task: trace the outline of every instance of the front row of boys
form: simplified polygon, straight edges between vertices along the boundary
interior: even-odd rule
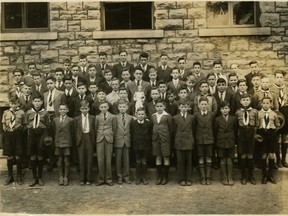
[[[253,159],[254,139],[256,132],[263,138],[261,151],[263,164],[263,173],[262,184],[269,182],[276,183],[273,172],[276,137],[276,132],[280,125],[276,113],[271,110],[272,103],[270,98],[262,98],[262,109],[258,112],[251,107],[251,97],[247,94],[242,94],[240,99],[241,107],[236,113],[235,117],[229,114],[231,106],[226,102],[220,102],[220,115],[215,118],[215,112],[209,110],[209,98],[201,95],[198,99],[198,105],[199,111],[191,115],[188,111],[191,105],[186,101],[181,99],[178,105],[180,113],[172,117],[165,110],[165,101],[161,99],[155,100],[155,108],[156,112],[152,114],[151,121],[147,120],[145,108],[141,107],[136,110],[136,119],[127,114],[128,102],[123,100],[118,101],[119,113],[115,116],[108,111],[109,103],[104,101],[99,104],[99,109],[101,113],[95,116],[89,114],[89,102],[85,100],[80,102],[80,116],[73,119],[67,116],[69,109],[66,104],[59,104],[59,117],[54,118],[52,124],[46,111],[42,108],[43,100],[41,95],[33,95],[33,108],[27,112],[26,117],[23,111],[18,108],[19,104],[17,98],[10,98],[10,109],[4,112],[2,121],[5,134],[4,155],[7,155],[8,177],[5,183],[7,185],[13,182],[13,157],[17,159],[17,180],[19,184],[23,184],[20,169],[20,158],[22,153],[21,136],[22,129],[28,129],[28,154],[30,155],[33,180],[30,186],[43,185],[42,177],[43,163],[43,141],[47,135],[47,130],[51,127],[54,135],[55,153],[58,157],[59,179],[59,185],[69,185],[68,177],[70,149],[74,140],[78,150],[80,170],[80,185],[91,185],[94,147],[96,148],[99,172],[96,185],[101,185],[105,183],[113,186],[111,166],[113,146],[115,150],[117,179],[119,184],[123,182],[130,184],[129,167],[129,149],[131,145],[135,153],[136,163],[136,184],[147,184],[147,158],[152,140],[152,154],[156,157],[157,177],[156,184],[168,184],[169,159],[172,140],[175,140],[175,146],[177,158],[177,169],[179,173],[180,186],[191,185],[192,148],[197,147],[200,176],[200,184],[211,185],[211,175],[212,149],[215,142],[221,158],[222,184],[227,185],[233,185],[232,171],[235,143],[241,158],[241,183],[246,184],[248,180],[251,184],[256,184],[253,174]],[[267,157],[269,162],[267,173]],[[248,177],[245,173],[248,168]]]

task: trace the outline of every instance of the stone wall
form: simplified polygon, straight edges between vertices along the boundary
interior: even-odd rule
[[[206,2],[179,2],[167,1],[163,2],[157,1],[154,5],[154,25],[156,30],[164,30],[164,37],[159,39],[109,39],[97,40],[93,39],[93,31],[101,30],[101,2],[50,2],[50,31],[58,33],[58,39],[49,41],[42,40],[36,41],[1,41],[0,50],[0,105],[6,104],[7,83],[12,81],[11,70],[16,67],[27,69],[28,62],[35,62],[40,70],[43,60],[52,60],[52,69],[61,66],[63,61],[67,58],[77,64],[79,54],[87,54],[89,62],[98,62],[97,52],[104,51],[108,53],[108,62],[115,63],[118,59],[118,51],[125,48],[129,54],[129,60],[136,64],[141,50],[150,53],[151,63],[156,66],[159,60],[159,55],[163,52],[167,53],[170,59],[169,65],[174,66],[179,57],[185,57],[189,67],[196,61],[202,62],[205,70],[209,70],[214,59],[221,59],[227,68],[232,62],[239,63],[244,73],[248,72],[248,62],[253,59],[257,60],[261,68],[268,73],[277,68],[285,69],[288,65],[288,2],[259,2],[261,14],[259,20],[262,27],[271,27],[271,36],[199,37],[199,29],[206,28]]]

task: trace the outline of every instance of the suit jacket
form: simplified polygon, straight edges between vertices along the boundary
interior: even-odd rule
[[[235,110],[235,108],[233,107],[235,107],[233,98],[233,94],[229,93],[231,92],[226,91],[225,97],[224,100],[225,102],[229,103],[230,107],[231,110]],[[214,95],[215,98],[217,102],[218,112],[219,115],[220,113],[220,108],[219,104],[220,104],[222,100],[220,99],[218,90],[217,89]]]
[[[131,147],[131,143],[130,138],[131,140],[130,131],[130,124],[133,118],[131,115],[127,114],[125,114],[125,127],[123,124],[122,117],[122,113],[121,115],[120,113],[116,115],[116,119],[117,125],[116,130],[114,136],[114,147],[118,148],[122,148],[125,146],[129,148]]]
[[[76,117],[80,115],[81,113],[80,109],[81,105],[82,104],[80,104],[82,100],[80,99],[79,95],[75,97],[71,100],[70,107],[71,105],[71,110],[73,117]],[[84,99],[85,100],[89,102],[89,107],[91,108],[92,104],[93,104],[93,100],[91,96],[90,95],[86,95]],[[90,110],[90,114],[92,114],[91,111],[91,109]]]
[[[173,90],[178,96],[178,90],[183,86],[187,84],[183,81],[179,79],[177,88],[176,85],[175,87],[173,81],[168,82],[167,84],[167,88]]]
[[[60,121],[60,117],[57,117],[53,119],[52,129],[53,131],[54,137],[54,141],[55,147],[72,147],[74,139],[72,138],[74,135],[74,120],[71,118],[67,116],[66,116],[64,121],[62,124]]]
[[[214,130],[215,137],[217,146],[223,148],[234,148],[234,147],[236,143],[237,128],[237,124],[236,117],[234,116],[229,115],[228,117],[228,121],[222,116],[224,115],[219,115],[221,116],[216,117],[215,121]]]
[[[135,81],[133,81],[129,83],[128,82],[127,87],[129,100],[131,101],[133,100],[133,96],[134,94],[137,90],[137,86]],[[141,83],[143,91],[144,91],[144,93],[146,96],[147,97],[150,87],[150,86],[149,82],[147,82],[143,80],[142,79],[142,83]]]
[[[106,94],[107,95],[112,92],[112,88],[104,78],[104,81],[101,81],[99,84],[99,89],[102,89]]]
[[[195,90],[199,91],[200,83],[207,78],[206,77],[202,72],[200,72],[200,76],[195,75],[195,73],[193,73],[195,76],[196,77],[194,89],[197,89]]]
[[[175,134],[175,149],[180,150],[192,150],[194,146],[194,137],[193,133],[195,125],[195,121],[194,116],[187,113],[185,120],[183,118],[180,113],[178,115],[174,116],[173,117],[174,128]]]
[[[158,66],[160,67],[157,67],[157,80],[162,80],[166,83],[170,82],[172,79],[171,75],[172,69],[171,67],[167,66],[165,70],[162,69],[162,66]]]
[[[59,116],[59,107],[61,103],[65,103],[64,94],[63,92],[56,89],[53,91],[55,91],[53,101],[52,99],[55,114],[57,115],[55,116]],[[47,110],[48,103],[48,99],[49,91],[48,91],[44,93],[44,109]]]
[[[152,124],[150,120],[145,119],[143,124],[141,124],[136,120],[133,119],[130,126],[131,136],[132,146],[134,150],[147,150],[151,149],[151,145],[152,129]]]
[[[200,111],[194,114],[195,118],[195,138],[196,144],[213,144],[214,142],[213,126],[214,118],[215,115],[211,112],[208,112],[207,115],[205,115],[203,116]]]
[[[149,101],[151,102],[145,103],[144,108],[145,106],[146,113],[149,119],[151,120],[152,115],[156,112],[155,105],[153,101]]]
[[[82,121],[82,115],[81,115],[74,118],[74,139],[76,143],[76,146],[80,146],[83,134]],[[92,143],[93,145],[97,144],[95,142],[96,138],[95,121],[95,116],[91,115],[88,115],[89,122],[89,126],[90,132],[89,132]]]
[[[27,111],[33,107],[32,100],[32,95],[29,96],[29,99],[27,103],[23,94],[21,94],[19,98],[19,102],[20,104],[19,108],[25,112],[26,113]]]
[[[250,91],[253,87],[253,85],[251,81],[252,81],[252,77],[255,75],[251,73],[253,72],[249,72],[246,76],[245,74],[245,80],[246,78],[248,88],[247,91]]]
[[[167,115],[164,114],[161,118],[159,123],[157,122],[157,118],[156,114],[153,114],[151,118],[151,121],[153,125],[152,137],[152,141],[156,141],[159,137],[162,141],[164,141],[170,144],[171,139],[173,134],[173,126],[172,119],[171,115],[167,113]]]
[[[191,69],[185,68],[184,70],[184,74],[179,76],[179,79],[183,81],[185,81],[189,75],[190,75],[193,73],[189,70]],[[180,69],[179,70],[180,72]]]
[[[77,84],[78,86],[79,82],[81,82],[85,84],[87,84],[87,82],[86,78],[81,75],[78,75],[78,79],[76,84],[73,78],[73,75],[72,78],[73,86],[76,90],[77,88]]]
[[[113,115],[109,112],[107,112],[106,120],[105,122],[104,117],[102,113],[96,116],[95,127],[97,134],[96,144],[97,143],[103,141],[104,137],[109,143],[113,143],[114,134],[116,130],[117,124],[116,120],[115,115]]]
[[[100,63],[97,63],[96,66],[96,78],[98,82],[98,84],[103,81],[105,81],[104,75],[104,71],[108,70],[112,71],[112,66],[111,66],[106,63],[105,66],[104,70],[102,71]]]
[[[148,74],[150,69],[153,67],[154,66],[152,66],[148,64],[147,65],[146,70],[143,71],[142,67],[140,66],[142,65],[138,65],[138,68],[141,68],[143,72],[143,78],[142,79],[147,82],[149,82],[150,78],[149,79],[149,74]]]
[[[175,102],[171,104],[169,103],[170,102],[166,103],[166,106],[165,111],[171,115],[171,116],[175,116],[176,115],[178,111],[178,107],[176,103],[177,102]]]
[[[113,66],[112,70],[113,74],[113,76],[121,80],[123,79],[121,78],[123,66],[122,65],[120,61],[119,63],[118,63],[114,65]],[[131,76],[131,80],[134,80],[134,75],[133,77],[134,69],[134,65],[128,62],[126,62],[125,68],[128,68],[129,70],[129,72]]]
[[[67,96],[64,89],[64,101],[66,105],[67,103],[68,109],[69,107],[69,112],[66,114],[70,117],[74,117],[73,114],[73,106],[72,102],[74,98],[78,96],[78,92],[73,88],[72,94],[68,96],[68,94]]]
[[[44,84],[42,84],[39,93],[36,89],[36,85],[34,83],[31,88],[31,91],[33,96],[37,94],[38,92],[43,98],[44,92],[48,91],[48,89],[46,85]]]

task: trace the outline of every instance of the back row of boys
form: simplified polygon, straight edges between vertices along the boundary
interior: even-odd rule
[[[26,112],[31,108],[33,95],[42,94],[44,98],[44,109],[50,113],[50,117],[59,116],[60,112],[60,104],[64,103],[67,104],[67,115],[70,117],[76,117],[81,115],[81,109],[83,101],[88,101],[90,114],[98,116],[101,112],[100,105],[107,101],[109,110],[113,114],[119,113],[118,107],[120,99],[128,102],[128,113],[134,115],[139,108],[144,107],[147,115],[151,120],[157,109],[155,106],[159,98],[165,101],[165,111],[173,116],[179,113],[179,106],[182,104],[188,104],[188,112],[192,114],[199,111],[199,105],[201,98],[205,97],[208,103],[207,111],[220,115],[220,104],[224,102],[228,104],[231,114],[234,115],[236,111],[244,107],[241,103],[241,95],[248,93],[253,94],[252,106],[258,110],[262,109],[263,98],[271,98],[271,108],[276,111],[280,109],[285,114],[285,107],[287,107],[287,93],[284,84],[285,71],[275,71],[276,81],[272,92],[268,77],[262,77],[257,69],[257,62],[253,61],[249,63],[252,70],[245,78],[238,80],[238,75],[232,72],[228,77],[222,73],[222,65],[221,61],[214,61],[213,66],[215,71],[210,73],[206,77],[201,71],[201,65],[198,61],[193,64],[194,73],[183,70],[185,65],[185,59],[181,58],[178,60],[179,68],[169,68],[167,65],[167,55],[161,55],[161,62],[165,64],[156,69],[146,64],[149,56],[145,53],[141,53],[140,58],[141,66],[135,68],[126,61],[122,61],[110,70],[106,68],[108,64],[100,65],[100,73],[97,69],[97,65],[89,65],[86,70],[77,65],[71,66],[71,72],[72,76],[69,76],[69,72],[62,69],[55,69],[55,77],[47,76],[46,83],[42,81],[44,75],[37,72],[32,73],[33,81],[32,88],[29,84],[29,74],[24,75],[21,70],[15,70],[13,73],[16,83],[11,89],[10,96],[19,96],[20,108]],[[279,165],[287,166],[284,152],[287,147],[287,132],[285,131],[282,141],[282,160],[277,161]],[[103,52],[100,56],[100,61],[106,61],[107,54]],[[121,59],[126,59],[127,52],[123,51],[120,54]],[[161,164],[161,158],[156,159],[156,165]],[[24,76],[24,85],[20,87],[22,81]],[[84,62],[87,62],[86,56],[84,59],[80,57]],[[164,164],[169,162],[166,161],[164,155]],[[229,88],[226,87],[229,80]]]

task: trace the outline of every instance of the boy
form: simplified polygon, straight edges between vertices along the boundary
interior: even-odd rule
[[[119,114],[116,115],[116,119],[117,125],[115,133],[114,144],[115,153],[116,161],[116,171],[118,180],[118,184],[122,184],[123,181],[128,184],[131,184],[129,172],[129,154],[131,145],[130,138],[130,124],[133,118],[131,115],[127,114],[128,106],[128,102],[123,100],[118,101],[118,106]]]
[[[262,155],[262,184],[266,184],[268,180],[269,181],[274,184],[276,184],[277,183],[273,176],[274,162],[274,154],[276,150],[277,146],[277,128],[281,127],[280,126],[280,123],[277,114],[273,111],[271,109],[272,105],[271,100],[269,97],[264,97],[261,104],[262,108],[258,113],[259,122],[259,126],[257,132],[263,139],[261,143],[261,147],[260,151]],[[268,159],[268,175],[267,172],[267,157]]]
[[[240,102],[243,107],[237,111],[235,115],[238,121],[238,142],[237,146],[238,148],[237,152],[241,157],[241,184],[246,186],[247,182],[246,168],[248,168],[248,181],[255,186],[256,182],[253,176],[253,160],[254,144],[254,140],[256,129],[258,126],[258,114],[257,110],[251,107],[251,100],[250,95],[246,94],[242,94]]]
[[[98,174],[98,179],[96,185],[99,186],[106,182],[109,186],[113,186],[112,175],[111,165],[113,148],[114,135],[116,130],[116,120],[115,116],[108,112],[109,106],[108,102],[102,102],[99,106],[100,114],[96,116],[95,128],[97,137],[96,142],[97,156],[99,173]]]
[[[79,62],[80,72],[82,75],[82,76],[86,75],[88,71],[87,70],[88,63],[87,56],[83,54],[82,53],[79,57]]]
[[[98,115],[102,112],[99,109],[100,103],[104,102],[108,102],[106,100],[106,94],[102,89],[98,89],[96,92],[96,96],[97,96],[96,100],[94,100],[93,104],[91,106],[91,114],[94,115]],[[112,105],[108,103],[109,105],[109,112],[113,111],[112,110],[111,108],[112,106]]]
[[[178,63],[179,75],[180,73],[179,78],[180,80],[185,81],[188,76],[192,74],[192,73],[189,68],[186,68],[186,59],[182,57],[178,59]]]
[[[209,72],[211,73],[208,73],[207,77],[208,89],[210,94],[213,95],[215,94],[216,90],[216,76],[213,72]]]
[[[117,78],[113,78],[111,82],[112,91],[106,96],[106,101],[113,105],[116,102],[120,99],[119,94],[119,80]]]
[[[155,104],[156,113],[152,114],[151,121],[153,125],[152,136],[152,153],[156,158],[157,176],[156,185],[160,185],[160,184],[164,185],[168,183],[168,175],[170,162],[169,158],[170,154],[170,143],[173,131],[172,118],[170,114],[165,111],[165,103],[162,99],[158,99]],[[164,165],[162,169],[162,157],[164,161]]]
[[[177,92],[180,88],[181,87],[185,84],[185,82],[179,79],[180,73],[178,68],[173,68],[171,73],[172,79],[171,81],[167,83],[167,88],[173,90],[175,92]]]
[[[165,111],[171,115],[171,116],[175,116],[176,115],[178,111],[178,107],[175,100],[176,100],[176,95],[173,90],[168,90],[167,93],[167,98],[168,102],[167,102]]]
[[[166,83],[170,82],[172,78],[171,75],[172,68],[168,66],[168,55],[164,53],[160,55],[160,64],[158,68],[157,69],[157,74],[158,80],[162,80]]]
[[[97,93],[98,87],[96,82],[90,82],[88,87],[90,94],[89,94],[90,96],[93,100],[94,103],[97,99]]]
[[[95,118],[95,116],[89,115],[89,102],[85,100],[80,102],[80,109],[81,115],[76,117],[74,120],[74,128],[75,126],[74,132],[75,136],[76,144],[78,151],[80,170],[80,186],[87,185],[91,185],[92,181],[93,163],[93,156],[96,137]]]
[[[81,75],[80,74],[80,67],[77,65],[72,65],[71,69],[72,77],[73,86],[76,90],[79,82],[86,83],[86,79]]]
[[[237,85],[238,81],[238,77],[236,73],[232,73],[228,75],[228,84],[229,84],[227,88],[227,91],[234,95],[235,94],[238,92],[238,87]]]
[[[195,86],[196,79],[194,75],[192,74],[188,76],[185,82],[186,82],[188,97],[188,100],[193,101],[194,101],[194,99],[199,93],[199,84],[197,88],[195,87],[196,85]]]
[[[178,91],[178,95],[179,99],[176,103],[176,104],[179,108],[179,105],[181,101],[183,102],[185,101],[188,105],[189,103],[189,107],[187,112],[190,114],[194,113],[193,112],[193,102],[188,100],[188,92],[186,87],[185,89],[185,86],[181,88]]]
[[[212,159],[211,161],[212,154],[212,150],[214,141],[213,126],[214,118],[215,114],[212,112],[208,110],[209,103],[207,98],[202,96],[199,99],[199,111],[195,113],[194,112],[195,120],[195,129],[196,127],[195,136],[195,142],[197,145],[198,157],[199,157],[198,161],[199,163],[200,175],[201,179],[200,183],[203,185],[210,185],[211,183],[211,167]]]
[[[248,85],[248,91],[252,90],[254,86],[254,85],[252,81],[253,76],[258,75],[259,75],[259,73],[258,62],[254,60],[252,61],[250,61],[249,64],[251,70],[245,77],[246,80]]]
[[[156,108],[155,107],[156,103],[160,96],[158,88],[155,87],[151,89],[151,95],[152,101],[149,102],[145,104],[145,107],[146,113],[149,119],[151,120],[152,115],[156,112]]]
[[[112,72],[110,70],[106,70],[104,73],[104,79],[103,81],[99,83],[99,88],[100,88],[105,91],[105,92],[107,95],[112,92],[111,82],[112,80]]]
[[[138,119],[133,119],[131,122],[131,128],[130,126],[131,136],[132,146],[135,154],[136,162],[136,185],[138,185],[142,182],[145,186],[146,185],[148,184],[147,177],[147,159],[149,151],[151,148],[152,126],[151,122],[149,120],[145,119],[146,113],[145,115],[145,110],[142,106],[136,110],[136,118]]]
[[[193,69],[194,73],[193,74],[195,78],[195,84],[194,88],[197,89],[199,89],[199,84],[200,86],[201,81],[205,79],[205,75],[201,72],[201,63],[197,61],[193,63]]]
[[[86,75],[87,83],[89,87],[90,83],[98,83],[98,80],[96,78],[96,73],[97,73],[96,69],[96,65],[92,64],[90,64],[87,69],[87,73],[88,72]]]
[[[134,65],[128,62],[127,59],[127,51],[125,50],[120,50],[119,53],[119,62],[113,66],[112,73],[113,71],[113,76],[119,79],[120,81],[122,78],[122,71],[125,67],[131,76],[133,76],[134,70]]]
[[[21,162],[22,148],[22,132],[24,124],[25,119],[25,115],[24,111],[19,109],[19,100],[15,97],[10,97],[9,102],[10,110],[5,110],[2,117],[2,122],[4,134],[3,155],[7,156],[8,177],[5,181],[4,186],[8,185],[14,182],[13,171],[13,161],[14,157],[16,158],[17,170],[17,181],[20,186],[23,182],[21,170],[22,166]]]
[[[131,80],[131,75],[128,69],[129,68],[123,68],[122,70],[121,77],[122,81],[120,83],[120,87],[122,87],[122,86],[126,88],[127,88],[129,82],[130,84]],[[133,70],[134,72],[134,69]],[[134,79],[134,76],[133,77]]]
[[[175,133],[175,146],[177,157],[177,169],[179,177],[179,182],[181,186],[191,186],[192,184],[191,180],[192,166],[192,150],[194,147],[194,138],[193,134],[195,121],[193,116],[188,113],[189,108],[189,104],[184,101],[180,101],[178,109],[181,111],[177,116],[173,116]]]
[[[64,76],[64,72],[62,68],[56,68],[55,72],[56,84],[55,86],[57,87],[55,88],[61,91],[64,91],[65,88],[63,80]]]
[[[42,109],[43,100],[40,94],[33,96],[33,108],[27,111],[25,119],[28,131],[28,144],[27,153],[30,157],[31,161],[31,166],[33,177],[33,182],[28,186],[33,187],[37,184],[42,187],[44,184],[42,180],[43,164],[43,150],[44,146],[43,141],[45,136],[47,136],[47,132],[49,124],[49,116],[46,110]]]
[[[220,102],[224,101],[228,103],[232,110],[234,109],[233,98],[233,94],[227,91],[227,83],[223,78],[219,78],[217,81],[217,89],[214,95],[214,96],[216,100],[218,108],[220,103]],[[220,110],[219,109],[217,113],[218,115],[220,114]]]
[[[96,71],[97,71],[96,75],[98,82],[99,83],[103,81],[105,81],[104,74],[105,76],[105,71],[107,70],[112,71],[112,67],[111,66],[107,64],[107,53],[105,52],[100,52],[99,55],[100,62],[96,64]]]
[[[216,118],[214,127],[216,144],[218,151],[218,155],[221,159],[220,166],[222,174],[222,185],[228,185],[233,186],[234,182],[232,177],[233,165],[234,152],[235,152],[234,148],[236,143],[237,127],[237,122],[235,117],[229,114],[230,110],[230,106],[228,102],[223,101],[219,104],[221,115]]]
[[[26,113],[30,108],[31,110],[32,104],[32,93],[31,88],[32,88],[30,84],[26,83],[24,83],[22,87],[22,93],[19,98],[19,108],[25,112]]]
[[[42,96],[43,96],[44,92],[46,92],[48,89],[46,85],[44,84],[42,79],[41,78],[41,74],[39,72],[35,72],[33,75],[33,78],[34,82],[31,88],[32,94],[32,95],[39,94]]]
[[[52,127],[53,131],[55,147],[55,154],[58,158],[58,163],[57,161],[59,176],[59,185],[62,186],[62,185],[66,186],[69,184],[68,179],[69,170],[70,166],[70,157],[72,144],[73,140],[72,137],[74,134],[74,130],[73,119],[67,116],[67,114],[69,110],[67,105],[65,104],[60,104],[59,110],[60,116],[55,118],[54,118]]]
[[[13,85],[9,87],[9,89],[8,98],[13,97],[17,97],[19,98],[22,93],[21,94],[21,89],[24,83],[23,78],[24,74],[23,70],[19,69],[14,69],[13,72],[13,77],[14,81]]]
[[[71,64],[69,59],[66,59],[63,64],[64,77],[65,76],[70,75],[71,76],[72,75],[71,70]]]
[[[67,104],[69,110],[67,114],[69,117],[73,117],[72,106],[71,102],[72,104],[73,98],[74,98],[78,96],[78,93],[73,87],[72,77],[68,75],[67,77],[65,74],[64,79],[64,87],[65,85],[64,94],[64,103]]]
[[[149,56],[146,52],[142,52],[141,54],[140,52],[139,59],[140,63],[138,67],[139,68],[143,71],[143,79],[144,81],[149,82],[149,76],[148,72],[152,66],[147,63]]]
[[[45,61],[43,64],[42,73],[43,80],[45,81],[47,77],[52,76],[54,75],[51,69],[50,63],[49,61]]]
[[[158,84],[159,94],[160,92],[160,98],[166,102],[166,103],[168,102],[167,91],[167,84],[164,82],[166,81],[160,80]]]
[[[234,94],[233,99],[234,106],[234,110],[231,110],[230,114],[235,115],[235,112],[239,109],[241,108],[241,104],[240,102],[242,93],[243,94],[247,94],[247,87],[248,89],[247,83],[245,79],[239,79],[237,83],[238,89],[237,93]]]
[[[253,96],[256,93],[260,91],[261,91],[261,81],[262,75],[258,73],[256,75],[255,73],[252,77],[251,82],[253,86],[252,86],[249,91],[249,87],[247,91],[248,93],[249,94]],[[248,85],[248,82],[247,83]]]
[[[156,87],[158,86],[157,77],[157,72],[155,68],[153,67],[151,67],[148,72],[150,86],[152,87]]]
[[[223,66],[221,61],[219,60],[215,60],[213,63],[213,70],[216,80],[216,82],[219,78],[223,78],[226,82],[227,84],[228,82],[227,76],[223,73]]]

